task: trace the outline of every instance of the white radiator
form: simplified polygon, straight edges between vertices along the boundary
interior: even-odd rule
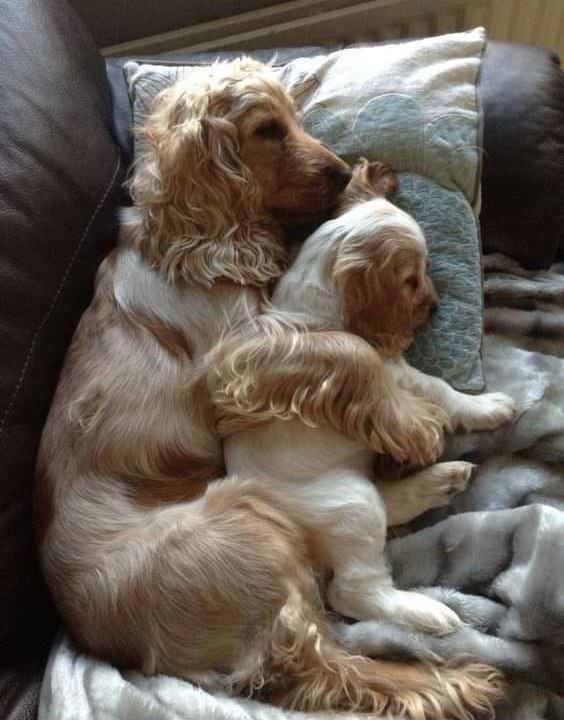
[[[481,26],[485,26],[491,38],[538,44],[558,52],[564,60],[564,0],[369,0],[362,2],[347,0],[294,0],[281,4],[203,24],[141,39],[103,49],[105,55],[117,55],[164,52],[182,50],[248,49],[311,44],[334,44],[436,35]]]
[[[461,3],[454,0],[450,7],[446,5],[426,14],[417,14],[404,20],[399,20],[401,37],[412,37],[430,35],[482,26],[486,28],[490,38],[537,44],[556,51],[564,58],[564,0],[467,0]],[[397,37],[397,29],[392,26],[390,36],[388,28],[382,28],[382,38]]]

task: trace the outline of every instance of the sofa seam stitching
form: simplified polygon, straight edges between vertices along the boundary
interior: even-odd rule
[[[70,259],[54,296],[44,316],[34,334],[15,389],[9,404],[4,412],[0,425],[0,440],[3,436],[5,428],[11,411],[16,401],[25,379],[30,362],[34,352],[40,334],[47,323],[56,304],[61,294],[80,251],[84,244],[86,239],[97,216],[108,197],[113,187],[121,166],[121,156],[118,152],[117,162],[113,173],[111,179],[92,214]]]

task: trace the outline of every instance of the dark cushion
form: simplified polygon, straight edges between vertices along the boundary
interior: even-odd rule
[[[27,657],[23,657],[12,660],[9,666],[0,669],[0,719],[5,720],[35,720],[37,713],[37,709],[46,657],[46,649],[37,655],[27,654]]]
[[[483,209],[480,221],[484,252],[503,252],[531,268],[548,267],[555,257],[559,244],[564,236],[564,77],[555,55],[541,48],[504,42],[490,41],[484,56],[480,85],[484,116]],[[160,56],[110,59],[107,63],[109,79],[114,102],[115,135],[128,162],[132,158],[131,115],[126,87],[121,67],[129,59],[175,64],[189,64],[212,61],[218,57],[228,58],[241,53],[222,52],[193,54],[177,53]],[[280,64],[296,57],[328,51],[318,47],[258,51],[249,54],[266,60],[275,55]]]
[[[68,343],[83,309],[90,302],[94,271],[113,241],[113,208],[124,170],[110,132],[110,109],[104,61],[80,22],[63,0],[4,0],[0,17],[1,114],[0,118],[0,345],[3,354],[0,366],[0,616],[0,717],[28,717],[30,713],[17,714],[16,688],[26,689],[23,708],[35,699],[38,675],[31,663],[43,661],[55,625],[36,561],[32,536],[32,488],[37,449],[43,425]]]
[[[501,42],[491,42],[486,51],[482,70],[481,89],[485,119],[484,132],[483,206],[481,220],[484,250],[506,253],[528,268],[547,268],[553,260],[559,247],[564,241],[564,74],[559,68],[558,59],[554,54],[537,47]]]

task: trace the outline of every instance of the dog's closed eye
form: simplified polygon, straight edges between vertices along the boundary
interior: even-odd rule
[[[276,120],[270,120],[259,125],[254,132],[256,136],[266,140],[283,140],[287,133],[287,130],[282,123]]]
[[[406,278],[404,282],[407,287],[414,291],[418,290],[419,288],[419,277],[416,275],[411,275]]]

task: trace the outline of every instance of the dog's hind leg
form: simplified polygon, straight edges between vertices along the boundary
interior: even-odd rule
[[[383,619],[412,629],[437,635],[447,634],[461,627],[462,622],[456,614],[445,605],[415,592],[399,590],[394,585],[385,554],[385,547],[387,523],[384,504],[371,482],[348,478],[347,480],[355,489],[346,495],[342,508],[333,510],[334,522],[325,534],[325,549],[329,556],[334,574],[328,589],[328,599],[332,607],[341,614],[358,620]]]
[[[290,517],[308,532],[316,563],[320,568],[334,572],[326,594],[330,605],[341,614],[358,620],[383,619],[415,629],[439,635],[446,634],[460,627],[461,622],[457,615],[445,605],[420,594],[395,588],[385,555],[387,521],[384,503],[372,481],[358,470],[339,468],[322,473],[311,481],[289,480],[271,482],[268,489],[277,493],[276,504],[285,510]]]

